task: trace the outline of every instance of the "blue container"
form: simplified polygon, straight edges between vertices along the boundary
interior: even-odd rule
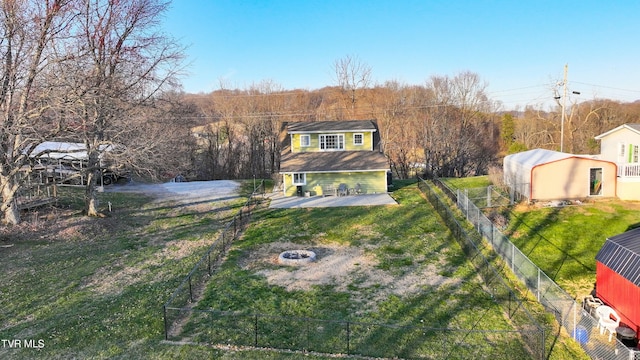
[[[577,341],[582,345],[586,344],[588,341],[589,335],[587,330],[584,326],[578,325],[575,329],[573,333],[573,338]]]

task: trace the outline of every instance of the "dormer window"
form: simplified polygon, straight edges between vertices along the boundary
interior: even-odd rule
[[[300,147],[309,147],[310,145],[310,135],[301,135],[300,138]]]
[[[320,150],[344,150],[344,134],[328,134],[319,136],[320,140]]]
[[[360,146],[364,144],[364,135],[361,133],[357,133],[353,134],[353,141],[354,145]]]

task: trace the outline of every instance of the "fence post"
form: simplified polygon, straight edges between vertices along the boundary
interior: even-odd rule
[[[491,207],[492,205],[492,201],[491,197],[492,191],[492,187],[491,185],[487,187],[487,207]]]
[[[540,327],[541,337],[540,342],[541,340],[541,350],[540,359],[543,360],[546,358],[546,351],[545,346],[546,348],[545,339],[545,329],[542,327]]]
[[[163,305],[164,327],[165,337],[166,342],[167,340],[168,342],[168,327],[167,312],[166,305],[167,304]]]
[[[540,302],[540,282],[541,278],[540,273],[541,271],[538,267],[537,272],[537,276],[536,293],[537,301]]]
[[[254,347],[258,347],[258,314],[255,314],[254,317]]]
[[[190,301],[193,302],[194,302],[192,288],[192,282],[191,280],[192,278],[190,274],[188,278],[189,280],[189,285]]]
[[[346,324],[347,336],[347,344],[346,354],[349,355],[350,353],[350,323],[348,320]]]
[[[511,262],[510,260],[511,266],[511,271],[515,273],[515,246],[512,242],[511,244],[512,253],[511,256]]]
[[[469,205],[470,201],[468,193],[468,189],[465,189],[465,196],[466,202],[465,207],[466,209],[465,213],[465,217],[468,219],[470,219],[469,210]]]

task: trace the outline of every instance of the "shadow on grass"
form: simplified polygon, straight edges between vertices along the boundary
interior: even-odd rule
[[[551,279],[556,280],[561,272],[565,272],[564,277],[572,278],[577,275],[582,275],[586,272],[591,273],[595,272],[595,263],[591,265],[584,262],[579,255],[585,252],[574,255],[576,247],[568,242],[564,240],[560,246],[550,239],[541,234],[542,232],[562,220],[561,219],[560,213],[562,208],[553,208],[540,220],[536,220],[532,227],[527,219],[527,214],[519,214],[511,213],[511,219],[516,219],[511,221],[509,229],[503,233],[512,240],[521,251],[531,259],[541,256],[539,255],[533,256],[534,253],[545,254],[545,261],[540,266]],[[577,268],[568,271],[566,267],[568,261],[571,265],[576,264]],[[513,232],[515,231],[526,234],[526,236]],[[526,229],[523,233],[522,229]]]
[[[212,277],[203,299],[198,305],[199,309],[213,309],[244,314],[250,313],[271,314],[276,317],[284,314],[299,317],[309,316],[319,319],[353,322],[351,351],[374,356],[413,356],[450,354],[454,357],[476,357],[480,354],[493,354],[499,359],[527,354],[516,333],[505,318],[499,305],[483,287],[483,283],[435,211],[419,194],[418,190],[407,184],[394,192],[393,196],[402,199],[400,206],[298,209],[268,209],[255,211],[251,226],[229,254],[226,261]],[[450,278],[452,283],[436,283],[427,285],[415,294],[389,295],[376,304],[374,309],[364,310],[358,307],[362,297],[367,298],[375,287],[361,287],[357,281],[349,286],[350,294],[335,291],[332,286],[320,286],[311,291],[286,291],[281,287],[268,284],[263,276],[258,276],[239,266],[243,255],[259,246],[278,241],[319,246],[318,241],[353,246],[360,246],[375,255],[380,267],[399,278],[429,264],[438,264],[439,276]],[[198,332],[199,324],[191,322],[185,329]],[[261,339],[268,334],[260,333],[255,337]],[[509,338],[506,342],[496,341],[502,337]],[[344,348],[332,350],[342,352]]]

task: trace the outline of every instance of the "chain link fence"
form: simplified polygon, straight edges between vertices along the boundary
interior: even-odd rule
[[[458,190],[454,192],[436,179],[435,183],[442,188],[446,188],[445,192],[456,204],[469,222],[473,224],[478,233],[491,244],[494,251],[502,258],[512,271],[529,289],[546,309],[551,312],[564,329],[579,343],[587,354],[595,359],[607,360],[611,359],[640,360],[640,351],[626,345],[622,340],[614,338],[609,342],[608,335],[600,333],[595,315],[587,306],[583,307],[550,278],[509,240],[500,230],[481,210],[467,191]],[[483,193],[491,191],[486,189],[472,193]],[[487,203],[479,203],[480,207]]]
[[[465,253],[482,277],[495,300],[504,308],[515,328],[520,330],[522,338],[534,359],[545,359],[545,330],[525,308],[520,298],[504,280],[500,274],[491,264],[482,252],[477,234],[467,232],[463,225],[459,223],[456,216],[451,209],[428,182],[419,179],[418,186],[443,219],[453,234]],[[450,189],[442,187],[445,193],[449,197],[453,195]]]
[[[264,348],[325,354],[337,354],[378,358],[409,359],[507,359],[530,357],[527,351],[523,346],[521,330],[478,330],[405,326],[338,320],[326,320],[287,316],[278,316],[262,314],[249,314],[208,310],[190,310],[190,322],[199,324],[198,329],[191,334],[190,340],[198,343],[231,345],[235,347]],[[182,336],[171,336],[169,340],[182,340]]]

